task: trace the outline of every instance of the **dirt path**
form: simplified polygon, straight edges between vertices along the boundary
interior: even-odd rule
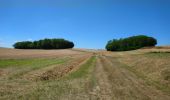
[[[101,56],[101,61],[104,66],[103,66],[105,71],[106,71],[112,87],[111,87],[113,94],[113,96],[112,94],[114,100],[169,100],[170,98],[167,94],[165,94],[162,92],[158,90],[152,86],[150,86],[143,80],[137,76],[132,72],[122,67],[121,63],[120,63],[115,59],[109,57]]]
[[[95,70],[94,68],[95,72],[94,73],[96,78],[97,84],[96,86],[91,93],[91,99],[93,100],[97,99],[98,100],[112,100],[112,96],[113,96],[111,89],[111,86],[106,73],[103,68],[103,65],[102,65],[100,60],[97,56],[97,60]]]

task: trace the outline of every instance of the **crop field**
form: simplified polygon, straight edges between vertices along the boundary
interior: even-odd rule
[[[53,50],[27,50],[9,49],[1,48],[0,51],[0,100],[170,100],[170,48],[146,48],[132,51],[120,52],[110,52],[102,50],[93,50],[75,49]]]

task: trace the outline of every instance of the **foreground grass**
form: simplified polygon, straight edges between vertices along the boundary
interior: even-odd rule
[[[169,68],[170,62],[169,63],[170,57],[170,53],[168,52],[150,52],[148,53],[142,54],[140,55],[130,56],[119,58],[119,63],[123,64],[122,65],[121,67],[125,68],[130,71],[134,73],[135,75],[144,80],[150,86],[152,86],[159,90],[160,90],[165,93],[168,94],[170,93],[170,84],[169,86],[170,80],[170,66]]]
[[[20,99],[23,100],[27,99],[34,100],[40,100],[38,99],[45,100],[49,99],[52,100],[66,99],[77,100],[84,99],[89,97],[88,91],[91,90],[88,88],[91,88],[94,84],[94,78],[92,74],[91,74],[93,71],[95,65],[96,57],[91,57],[85,64],[81,65],[79,69],[67,75],[59,80],[38,81],[37,82],[29,81],[19,80],[11,81],[11,83],[5,84],[7,82],[0,82],[0,85],[2,86],[0,92],[1,95],[0,96],[1,99],[16,100]]]
[[[153,79],[148,77],[144,74],[140,72],[139,73],[136,69],[132,68],[129,66],[122,64],[122,66],[120,67],[125,68],[128,70],[132,72],[137,76],[142,79],[146,81],[144,82],[148,84],[148,85],[156,87],[157,89],[169,94],[170,92],[170,87],[166,84],[162,84],[160,81],[154,80]],[[170,74],[168,73],[167,73],[168,75]]]
[[[80,66],[80,67],[77,71],[73,72],[68,75],[57,81],[58,80],[52,80],[43,82],[31,93],[29,97],[32,97],[32,99],[44,99],[42,100],[51,99],[55,99],[53,100],[60,99],[65,99],[76,100],[88,98],[88,92],[89,88],[91,88],[94,83],[92,74],[93,68],[95,64],[96,58],[94,57],[92,57],[84,64]]]
[[[65,63],[71,59],[69,58],[55,58],[51,59],[53,58],[47,59],[43,58],[39,59],[41,58],[37,59],[12,59],[0,60],[0,70],[4,71],[2,73],[2,74],[5,73],[5,74],[1,76],[3,77],[7,77],[9,79],[14,79],[18,77],[20,77],[25,74],[29,72],[43,68],[54,65],[62,64]]]
[[[85,64],[81,66],[79,70],[75,71],[75,72],[70,74],[68,77],[70,79],[78,78],[85,77],[87,74],[88,76],[89,70],[89,69],[91,66],[96,60],[96,58],[94,56],[88,60]]]

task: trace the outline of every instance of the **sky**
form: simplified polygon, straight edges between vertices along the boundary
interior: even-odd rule
[[[170,0],[0,0],[0,47],[7,47],[12,48],[13,43],[20,41],[32,41],[47,38],[62,38],[75,42],[75,48],[102,49],[104,49],[107,42],[112,39],[116,39],[123,38],[136,35],[146,35],[154,37],[158,40],[158,45],[170,45]]]

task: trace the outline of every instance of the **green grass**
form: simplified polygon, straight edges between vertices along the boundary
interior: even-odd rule
[[[80,67],[80,69],[75,72],[70,74],[69,77],[70,78],[80,78],[88,74],[89,70],[89,69],[96,60],[96,57],[94,56],[90,58],[85,64]]]
[[[29,97],[33,100],[40,99],[44,100],[49,99],[55,99],[53,100],[64,98],[71,99],[76,98],[77,95],[88,95],[87,91],[88,92],[96,83],[96,80],[94,76],[94,75],[91,74],[93,73],[95,64],[96,58],[97,57],[93,56],[84,64],[80,66],[80,68],[76,71],[71,73],[64,77],[59,80],[55,80],[43,81],[38,85],[37,86],[32,92],[27,95],[24,96]],[[70,98],[69,96],[70,94]]]
[[[76,71],[73,72],[58,80],[39,81],[36,82],[32,81],[27,81],[21,78],[22,79],[12,80],[3,80],[3,83],[1,80],[0,84],[1,86],[4,85],[5,90],[0,90],[0,95],[3,99],[14,100],[24,100],[29,98],[31,100],[37,100],[41,99],[42,100],[46,100],[50,99],[51,100],[70,99],[74,100],[77,96],[82,95],[88,97],[89,94],[87,93],[95,84],[95,78],[93,74],[96,58],[97,57],[91,57],[87,62],[80,66],[80,68]],[[44,61],[52,64],[56,61],[54,60],[50,61]],[[45,64],[43,60],[43,63],[41,60],[40,62]],[[39,66],[37,65],[31,65],[34,66]],[[21,68],[23,67],[21,66],[20,66]],[[14,79],[16,78],[15,76]],[[4,84],[7,83],[9,84]]]
[[[68,60],[68,58],[64,58],[60,59],[58,58],[44,59],[41,58],[37,59],[12,59],[0,60],[0,68],[15,67],[21,68],[22,67],[28,67],[28,66],[36,69],[37,68],[42,67],[40,66],[45,66],[55,64],[63,63]]]
[[[18,77],[20,77],[25,74],[31,71],[36,70],[42,68],[48,67],[49,66],[61,64],[65,63],[69,60],[71,59],[69,58],[46,58],[48,59],[44,58],[43,59],[41,58],[35,59],[35,58],[33,59],[12,59],[0,60],[0,68],[3,69],[7,69],[11,68],[14,70],[7,76],[9,80],[10,79],[14,79]]]
[[[158,58],[170,58],[170,52],[151,52],[143,54],[147,57]]]

